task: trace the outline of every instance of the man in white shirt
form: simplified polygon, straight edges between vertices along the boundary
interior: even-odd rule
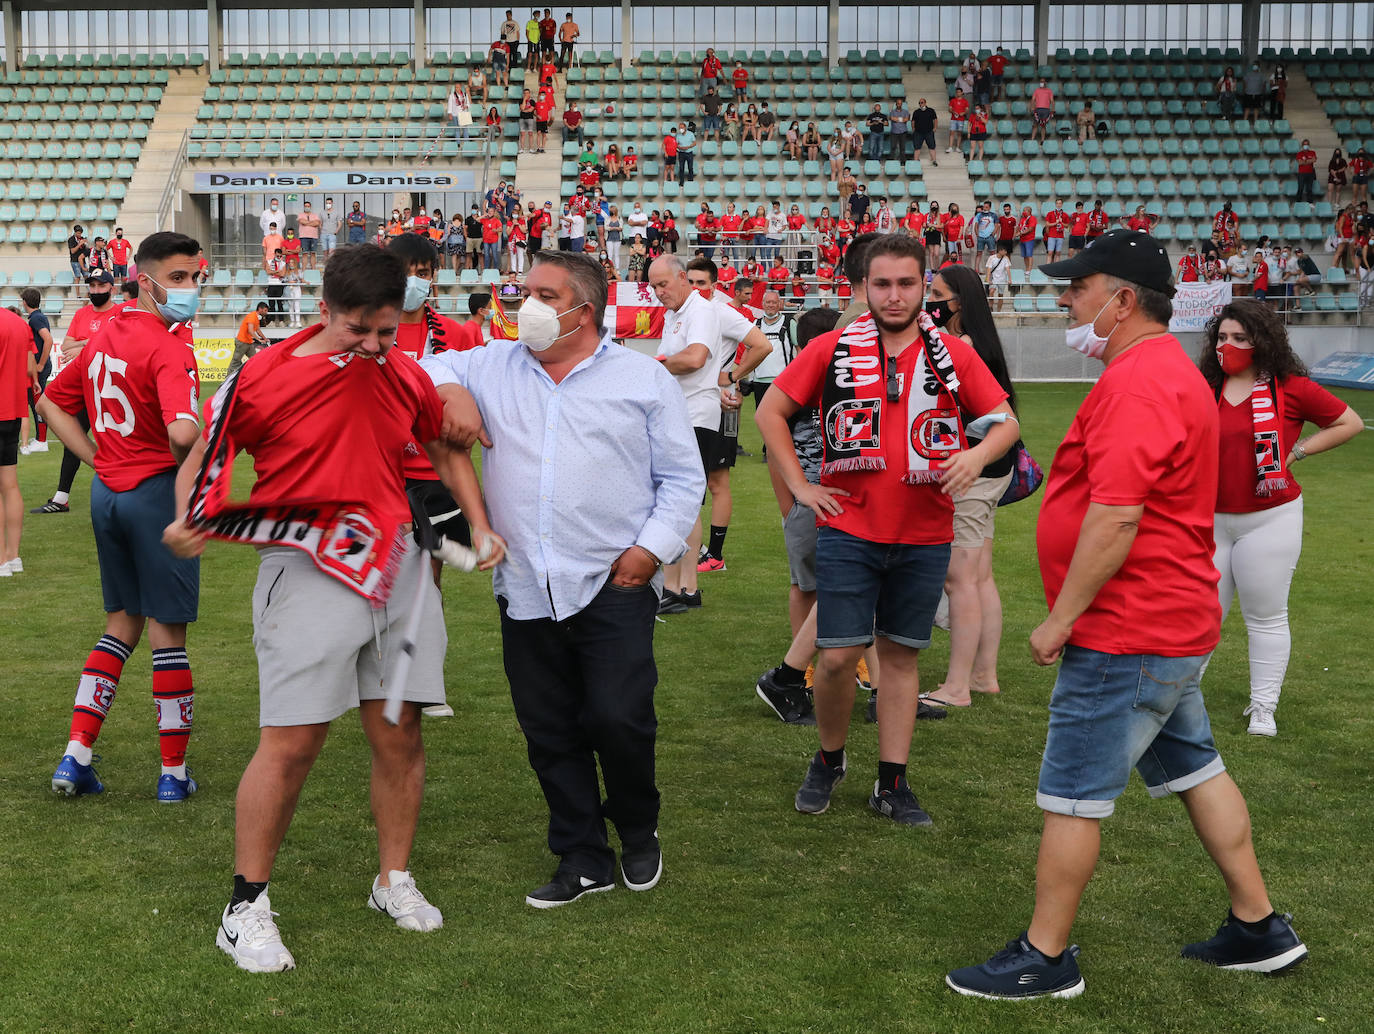
[[[1234,282],[1243,282],[1250,280],[1251,270],[1249,260],[1244,251],[1240,251],[1227,260],[1226,264],[1228,279]]]
[[[553,908],[614,887],[615,856],[607,841],[607,817],[620,837],[620,878],[630,891],[651,890],[663,871],[658,839],[659,795],[655,782],[655,668],[652,644],[660,563],[680,557],[704,488],[682,394],[669,376],[645,355],[615,346],[602,329],[608,289],[601,265],[586,255],[542,251],[526,278],[527,297],[517,317],[519,340],[466,351],[445,350],[420,361],[444,400],[446,426],[467,429],[460,442],[484,435],[482,472],[487,508],[507,542],[507,561],[494,568],[493,586],[500,609],[504,662],[517,718],[549,809],[548,845],[560,861],[552,880],[525,897],[533,908]]]
[[[739,386],[771,352],[772,346],[749,315],[736,308],[729,296],[717,291],[718,266],[710,259],[698,257],[688,262],[686,274],[689,285],[711,302],[717,314],[721,339],[720,355],[722,363],[718,381],[721,391],[720,450],[707,468],[707,486],[711,496],[711,523],[707,548],[698,561],[697,573],[725,571],[723,549],[732,510],[730,470],[735,464],[738,452],[739,416],[742,398]]]
[[[684,395],[697,440],[703,476],[713,468],[715,459],[721,452],[721,396],[718,381],[725,357],[716,308],[689,285],[684,266],[672,255],[656,258],[649,267],[649,285],[667,311],[659,355],[661,363],[676,379]],[[700,607],[702,600],[697,585],[697,562],[702,539],[700,514],[687,537],[687,551],[676,564],[665,565],[661,613],[680,613],[690,607]]]
[[[510,47],[510,67],[515,67],[519,60],[519,48],[521,32],[521,25],[513,19],[512,10],[507,10],[505,19],[499,27],[499,38]]]
[[[271,225],[275,223],[278,228],[278,232],[285,233],[285,220],[277,198],[271,198],[268,207],[260,213],[260,224],[261,232],[264,237],[268,235]]]

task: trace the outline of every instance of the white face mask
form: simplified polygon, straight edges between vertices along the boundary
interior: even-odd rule
[[[431,289],[431,280],[411,275],[407,277],[402,311],[411,312],[418,310],[428,297]]]
[[[1107,301],[1092,320],[1082,325],[1068,328],[1066,332],[1066,343],[1068,347],[1092,359],[1100,359],[1105,352],[1109,340],[1116,327],[1105,337],[1097,335],[1094,328],[1095,322],[1121,291],[1117,290]]]
[[[561,313],[546,303],[534,297],[529,297],[522,304],[517,314],[517,334],[519,341],[532,352],[539,353],[545,351],[559,340],[575,332],[575,330],[560,334],[559,318],[587,304],[582,302]]]

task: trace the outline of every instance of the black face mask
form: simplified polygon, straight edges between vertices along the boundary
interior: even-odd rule
[[[108,303],[111,297],[111,292],[107,291],[98,293],[92,291],[89,295],[89,300],[94,307],[98,308]]]
[[[937,326],[942,327],[946,326],[953,315],[950,300],[938,300],[928,299],[924,304],[925,311]]]

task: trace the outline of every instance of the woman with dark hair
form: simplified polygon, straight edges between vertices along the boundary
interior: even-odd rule
[[[930,201],[927,218],[924,229],[924,243],[927,254],[926,269],[931,270],[938,268],[941,260],[943,235],[942,226],[943,222],[940,203],[936,201]]]
[[[1342,202],[1342,197],[1347,181],[1347,175],[1348,161],[1343,157],[1341,149],[1336,147],[1328,164],[1328,178],[1327,201],[1334,206],[1339,206]]]
[[[992,569],[993,535],[997,505],[1011,480],[1015,452],[1010,452],[986,466],[969,491],[955,499],[954,536],[944,590],[949,598],[950,654],[947,676],[936,692],[921,697],[934,706],[966,707],[971,703],[971,692],[999,693],[997,663],[1002,627],[1002,608]],[[997,328],[987,301],[984,286],[976,272],[966,266],[952,265],[937,272],[925,294],[925,310],[938,325],[971,345],[1008,396],[1007,405],[1015,412],[1016,398]],[[963,414],[966,422],[977,414]],[[970,447],[978,442],[970,437]]]
[[[1242,300],[1227,305],[1208,322],[1199,366],[1217,396],[1220,415],[1220,448],[1214,560],[1220,574],[1219,593],[1224,616],[1237,592],[1248,635],[1250,679],[1249,734],[1276,736],[1274,716],[1291,650],[1287,605],[1289,589],[1301,549],[1304,499],[1290,471],[1297,462],[1345,443],[1362,429],[1362,420],[1350,407],[1308,378],[1306,368],[1291,349],[1282,320],[1261,303]],[[1299,436],[1305,422],[1315,423],[1321,430],[1303,440]]]

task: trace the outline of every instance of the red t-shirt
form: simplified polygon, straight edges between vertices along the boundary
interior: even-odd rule
[[[1366,176],[1374,166],[1374,161],[1366,157],[1362,157],[1356,156],[1350,160],[1349,165],[1352,175],[1356,177]]]
[[[499,218],[493,217],[490,217],[480,220],[482,228],[482,241],[487,244],[499,242],[501,237],[502,222]]]
[[[787,215],[787,222],[788,228],[794,231],[802,229],[805,226],[806,218],[803,214],[798,213]]]
[[[827,235],[833,232],[835,221],[833,217],[823,216],[817,218],[815,222],[815,228],[818,233],[822,235]]]
[[[1314,173],[1315,169],[1315,162],[1317,157],[1316,152],[1310,149],[1305,149],[1300,151],[1295,155],[1299,173]]]
[[[1239,405],[1231,405],[1223,396],[1218,402],[1220,413],[1220,445],[1219,478],[1216,511],[1220,513],[1251,513],[1271,508],[1298,498],[1302,491],[1293,476],[1293,468],[1288,468],[1289,489],[1266,496],[1259,496],[1254,492],[1257,481],[1254,431],[1250,399],[1248,395]],[[1300,436],[1305,421],[1324,428],[1336,421],[1345,411],[1347,404],[1307,377],[1293,376],[1281,381],[1283,404],[1279,434],[1280,459],[1285,459]]]
[[[46,393],[55,405],[72,415],[87,412],[96,446],[95,472],[112,491],[127,492],[149,478],[176,469],[178,464],[169,447],[167,428],[173,421],[185,419],[199,424],[199,376],[194,353],[183,340],[169,331],[158,316],[132,308],[107,319],[100,333],[47,385]]]
[[[961,237],[965,221],[963,215],[955,215],[945,217],[942,227],[945,241],[958,241]]]
[[[842,240],[847,240],[852,238],[857,230],[854,222],[847,218],[843,218],[838,221],[836,228],[837,236]]]
[[[100,329],[121,309],[121,305],[113,305],[98,314],[89,303],[78,310],[73,316],[69,324],[66,336],[67,340],[89,341],[94,338]]]
[[[817,278],[822,288],[825,288],[833,285],[835,270],[834,265],[823,263],[817,267]]]
[[[554,105],[554,99],[552,94],[544,94],[536,101],[535,110],[537,120],[546,122],[550,120]]]
[[[702,69],[702,78],[717,78],[723,66],[717,57],[708,57],[703,60]]]
[[[1099,209],[1095,209],[1088,214],[1088,236],[1093,237],[1099,236],[1106,231],[1109,221],[1109,219],[1105,210]]]
[[[1068,215],[1059,209],[1053,209],[1046,213],[1045,219],[1046,225],[1045,234],[1047,238],[1057,238],[1062,239],[1064,235],[1064,228],[1068,221]]]
[[[109,242],[108,247],[115,265],[127,265],[132,251],[132,245],[130,241],[124,238],[114,238]]]
[[[719,224],[709,212],[703,212],[697,216],[695,221],[698,234],[699,244],[714,244],[716,240],[716,230]]]
[[[972,134],[978,134],[985,133],[987,128],[987,120],[976,112],[969,117],[969,129]]]
[[[796,298],[804,298],[807,294],[808,289],[804,280],[798,278],[793,281],[791,288],[792,296]]]
[[[969,109],[969,102],[967,98],[957,96],[950,99],[949,104],[949,108],[952,119],[957,120],[963,120]]]
[[[663,153],[665,158],[675,158],[677,154],[677,142],[674,134],[666,134],[663,140]]]
[[[27,391],[30,386],[28,371],[28,359],[33,353],[35,344],[31,328],[26,320],[7,309],[0,309],[0,420],[8,421],[21,419],[28,414]]]
[[[1070,232],[1071,236],[1080,237],[1086,236],[1089,223],[1089,215],[1085,212],[1075,212],[1071,217]]]
[[[774,289],[781,290],[781,285],[791,279],[791,273],[789,269],[785,266],[774,266],[769,268],[766,275],[770,286]]]
[[[399,347],[388,351],[384,361],[345,354],[296,356],[295,350],[324,328],[316,324],[260,353],[242,369],[229,431],[238,447],[251,454],[257,479],[250,493],[250,502],[263,504],[300,499],[331,501],[363,500],[389,519],[405,522],[411,513],[404,489],[402,461],[413,442],[437,439],[442,421],[442,405],[429,377]],[[207,416],[212,416],[218,396],[207,407]]]
[[[557,29],[557,23],[552,17],[539,20],[539,26],[541,41],[548,42],[554,40],[554,35]]]
[[[1022,242],[1031,241],[1033,242],[1036,238],[1036,228],[1038,220],[1033,214],[1023,216],[1017,223],[1019,238]]]
[[[738,67],[732,71],[732,80],[736,89],[746,89],[749,76],[747,69]]]
[[[461,323],[434,312],[440,331],[438,343],[431,341],[427,321],[398,324],[395,348],[416,361],[434,351],[436,343],[446,350],[466,351],[483,344],[479,330],[475,343],[466,323]],[[420,440],[416,439],[407,446],[403,458],[403,474],[406,479],[437,480],[438,476],[433,468]]]
[[[741,225],[743,221],[739,215],[735,214],[727,214],[722,216],[719,222],[722,233],[722,237],[727,240],[738,238]]]
[[[584,114],[579,110],[569,108],[564,111],[563,119],[565,124],[572,129],[576,129],[581,122]]]
[[[1256,291],[1267,291],[1269,284],[1269,270],[1268,263],[1261,259],[1255,266],[1252,281],[1252,288]]]
[[[840,299],[846,299],[852,297],[852,286],[846,275],[842,271],[837,269],[834,280],[837,297]]]
[[[995,76],[999,76],[1003,75],[1007,60],[1005,56],[997,54],[993,54],[987,59],[987,63],[991,72]]]
[[[1017,221],[1016,217],[1004,215],[998,218],[998,239],[1002,241],[1010,241],[1014,239],[1016,235]]]
[[[1137,216],[1133,215],[1127,222],[1127,227],[1134,231],[1139,231],[1148,232],[1151,228],[1151,221],[1148,215]]]
[[[950,497],[941,493],[938,485],[911,485],[901,481],[908,468],[907,443],[899,415],[896,433],[884,433],[881,438],[886,470],[822,473],[821,484],[847,490],[851,495],[840,499],[844,512],[818,523],[872,542],[926,545],[952,542],[954,504]],[[822,389],[841,331],[835,331],[816,338],[775,378],[774,384],[800,406],[818,407],[822,400]],[[1008,397],[971,346],[949,333],[942,336],[958,375],[960,400],[971,412],[986,413],[998,406]],[[895,359],[903,387],[903,400],[897,404],[898,412],[905,414],[905,397],[913,377],[919,348],[911,345]]]
[[[1213,531],[1216,497],[1218,424],[1211,390],[1176,338],[1167,334],[1140,342],[1109,363],[1079,409],[1053,460],[1037,524],[1037,548],[1048,605],[1052,608],[1062,588],[1089,504],[1145,507],[1127,560],[1102,588],[1075,625],[1068,642],[1079,647],[1117,655],[1199,656],[1208,653],[1219,642],[1220,622]]]
[[[720,267],[717,274],[717,281],[720,286],[728,291],[740,274],[732,265],[727,264]]]
[[[824,261],[832,266],[838,265],[841,257],[841,250],[838,244],[832,240],[828,239],[819,246],[819,254]]]

